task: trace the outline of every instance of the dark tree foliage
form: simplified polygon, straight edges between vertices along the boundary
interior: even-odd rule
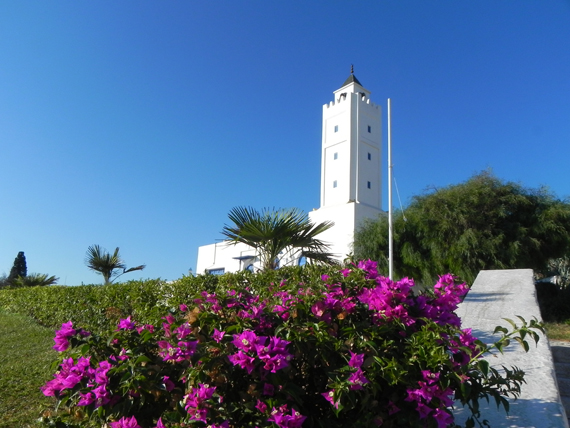
[[[428,284],[440,274],[451,272],[471,284],[481,269],[492,269],[530,268],[539,271],[546,270],[549,259],[561,257],[570,249],[570,204],[558,199],[545,188],[535,189],[526,188],[516,183],[502,181],[487,171],[474,176],[464,183],[436,190],[432,193],[414,197],[411,203],[405,210],[394,215],[394,273],[400,277],[409,276]],[[384,270],[388,270],[388,217],[382,217],[375,221],[368,221],[355,235],[354,249],[355,259],[376,259]]]
[[[12,281],[19,277],[26,277],[27,273],[27,269],[26,260],[24,252],[20,251],[15,259],[8,278],[8,282]]]

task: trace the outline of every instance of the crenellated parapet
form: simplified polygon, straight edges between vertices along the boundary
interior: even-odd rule
[[[351,93],[351,96],[355,96],[357,102],[365,105],[371,108],[378,110],[380,109],[380,106],[370,101],[370,99],[366,97],[359,97],[355,94]],[[345,96],[341,96],[345,94],[340,94],[342,95],[335,100],[331,101],[327,104],[323,105],[323,109],[326,109],[331,108],[339,104],[343,103],[347,101],[347,97]]]

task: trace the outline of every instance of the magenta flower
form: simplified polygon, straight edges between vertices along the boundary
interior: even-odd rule
[[[255,407],[262,413],[265,413],[267,410],[267,405],[263,402],[259,400],[257,400],[257,403]]]
[[[283,428],[300,428],[307,417],[301,415],[300,413],[293,409],[291,411],[291,415],[285,414],[288,406],[283,406],[278,409],[273,408],[271,415],[268,419],[269,422],[274,422],[278,427]]]
[[[68,339],[76,334],[78,332],[72,328],[72,324],[73,325],[72,321],[68,321],[67,323],[63,323],[60,330],[56,331],[56,335],[54,339],[55,344],[52,348],[59,352],[62,352],[68,349],[70,345]]]
[[[95,395],[89,392],[87,393],[81,393],[80,391],[79,395],[80,393],[81,398],[77,404],[79,406],[86,406],[91,404],[96,401]]]
[[[160,417],[157,422],[157,424],[155,428],[166,428],[163,423]]]
[[[187,305],[183,304],[182,303],[179,307],[180,311],[182,312],[186,312],[188,309]]]
[[[199,384],[198,388],[192,388],[189,394],[184,397],[185,408],[192,420],[206,422],[207,411],[205,402],[211,399],[216,387],[209,387],[203,384]]]
[[[185,324],[180,325],[175,331],[179,340],[183,339],[192,333],[192,331],[188,323],[183,323]]]
[[[111,425],[110,423],[111,428],[141,428],[136,419],[133,415],[131,418],[124,417],[119,420],[119,421],[115,422],[111,422]]]
[[[250,331],[245,331],[239,335],[235,334],[232,342],[235,346],[244,351],[247,352],[251,351],[255,349],[255,345],[261,342],[265,342],[266,337],[258,337],[254,332]]]
[[[364,385],[370,382],[369,381],[364,375],[364,374],[360,368],[349,377],[348,381],[352,384],[350,388],[352,390],[361,390],[363,389],[363,385]]]
[[[134,330],[135,328],[135,323],[131,320],[131,316],[129,316],[125,319],[120,319],[117,330],[115,331],[118,331],[122,329],[125,330]]]
[[[163,376],[163,384],[166,390],[166,391],[170,392],[171,391],[175,388],[175,384],[170,380],[169,376]]]
[[[212,338],[218,343],[220,343],[222,340],[225,334],[225,332],[224,331],[220,331],[216,329],[214,329],[214,333],[212,334]]]
[[[351,357],[348,364],[351,367],[356,368],[360,368],[364,362],[364,358],[365,354],[356,354],[351,351],[350,350]]]
[[[149,324],[145,324],[136,328],[137,331],[140,335],[144,330],[151,332],[149,333],[154,333],[154,325]]]
[[[444,409],[438,408],[434,410],[433,417],[437,422],[438,424],[438,428],[446,428],[451,425],[453,424],[454,420],[453,421],[453,416]]]
[[[327,392],[320,394],[329,402],[337,409],[338,409],[340,402],[339,400],[335,401],[334,398],[334,389]]]
[[[434,373],[428,370],[423,370],[421,371],[423,379],[427,382],[428,385],[431,385],[437,382],[439,379],[440,374],[438,373]]]
[[[239,365],[243,369],[247,370],[250,375],[255,366],[254,363],[254,358],[247,355],[242,352],[243,351],[238,351],[238,353],[228,356],[228,358],[233,365]]]

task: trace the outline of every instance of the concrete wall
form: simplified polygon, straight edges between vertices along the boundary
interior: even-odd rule
[[[492,428],[509,427],[535,427],[540,428],[561,427],[568,428],[568,423],[559,395],[550,346],[546,337],[542,334],[537,346],[531,343],[531,350],[527,353],[516,343],[512,343],[503,353],[487,358],[493,367],[498,369],[502,366],[516,366],[524,370],[527,383],[522,385],[522,393],[519,399],[510,401],[510,414],[506,416],[504,410],[498,411],[494,402],[488,405],[482,400],[482,419],[488,419]],[[496,325],[511,327],[503,318],[518,320],[515,315],[519,315],[529,321],[533,316],[541,320],[531,269],[521,270],[503,270],[481,271],[466,298],[458,310],[458,315],[463,319],[463,328],[472,328],[473,334],[485,343],[493,343],[500,335],[492,336]],[[461,409],[455,411],[457,423],[462,424],[469,412]]]

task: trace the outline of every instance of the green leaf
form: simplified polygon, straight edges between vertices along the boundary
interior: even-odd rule
[[[486,378],[488,376],[489,370],[489,362],[485,360],[482,359],[478,361],[478,364],[479,368]]]

